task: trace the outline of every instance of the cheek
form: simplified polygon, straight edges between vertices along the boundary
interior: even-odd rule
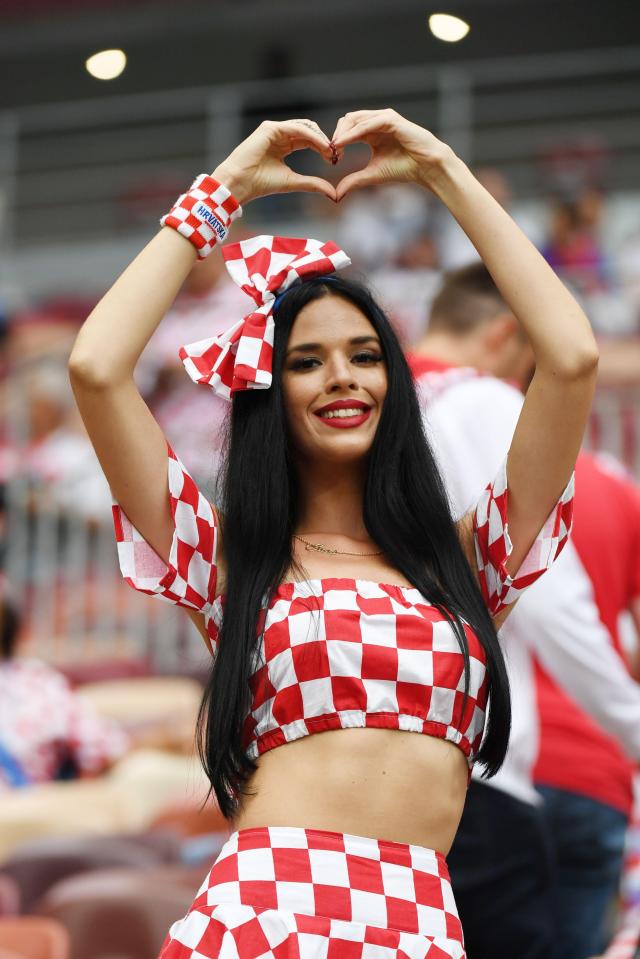
[[[382,404],[387,394],[388,384],[387,372],[385,368],[379,368],[374,382],[372,383],[371,390],[373,394],[379,403]]]
[[[283,380],[283,396],[287,418],[289,420],[294,420],[299,417],[308,404],[308,400],[303,382],[299,379],[291,377],[285,377]]]
[[[313,398],[309,393],[305,383],[298,379],[284,377],[282,386],[286,420],[291,436],[294,440],[299,439],[303,436],[305,428],[305,421],[309,404]]]

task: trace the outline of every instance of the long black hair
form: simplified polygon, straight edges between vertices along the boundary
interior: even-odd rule
[[[233,399],[226,456],[222,471],[221,493],[222,531],[227,568],[227,583],[219,642],[198,720],[198,750],[223,814],[232,817],[255,762],[246,755],[243,733],[250,706],[250,676],[254,670],[264,608],[292,565],[292,536],[297,526],[298,491],[295,464],[287,429],[281,377],[288,340],[295,318],[306,304],[329,295],[342,297],[363,312],[380,338],[389,383],[370,453],[364,491],[363,517],[368,533],[393,566],[451,621],[463,656],[467,687],[470,673],[468,645],[462,621],[473,627],[487,655],[490,690],[490,711],[478,759],[485,767],[487,775],[494,775],[502,764],[508,743],[511,716],[508,678],[497,635],[457,533],[445,489],[425,434],[412,375],[391,323],[365,287],[351,280],[332,275],[329,283],[321,277],[297,282],[276,303],[272,385],[269,389],[237,392]]]

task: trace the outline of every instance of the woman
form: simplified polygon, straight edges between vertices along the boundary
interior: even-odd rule
[[[354,112],[340,119],[332,141],[309,119],[263,124],[207,178],[200,177],[164,219],[162,229],[105,295],[79,332],[68,367],[78,404],[112,491],[121,569],[131,585],[184,606],[216,654],[201,716],[201,751],[217,800],[236,827],[186,917],[170,929],[161,957],[464,957],[464,945],[445,862],[461,814],[472,761],[480,760],[492,774],[505,756],[510,718],[507,682],[495,631],[518,593],[550,565],[566,540],[570,519],[573,470],[594,388],[598,352],[585,315],[536,250],[448,146],[391,110]],[[267,193],[309,189],[339,202],[351,188],[392,181],[415,182],[439,196],[467,233],[531,338],[538,364],[508,456],[509,520],[504,469],[468,516],[455,526],[424,435],[410,373],[387,319],[365,290],[335,274],[349,259],[331,243],[263,237],[222,248],[229,270],[259,307],[224,336],[180,349],[191,377],[233,398],[228,461],[221,515],[207,502],[164,437],[133,384],[135,363],[193,264],[225,231],[244,203]],[[295,174],[282,162],[289,152],[310,147],[334,163],[348,144],[361,141],[372,147],[370,164],[337,184]]]

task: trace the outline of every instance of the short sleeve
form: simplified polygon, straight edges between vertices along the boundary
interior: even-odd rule
[[[505,458],[494,480],[484,490],[475,508],[473,525],[474,533],[474,544],[482,594],[490,613],[494,616],[511,604],[551,566],[562,550],[569,537],[572,524],[575,474],[572,475],[564,491],[545,522],[515,576],[509,575],[505,566],[513,549],[508,530],[508,490]]]
[[[168,566],[130,521],[116,500],[112,495],[112,510],[120,569],[123,577],[132,588],[161,598],[178,605],[201,611],[208,609],[215,595],[216,577],[216,552],[218,531],[215,510],[202,493],[186,468],[167,441],[168,491],[174,526]]]

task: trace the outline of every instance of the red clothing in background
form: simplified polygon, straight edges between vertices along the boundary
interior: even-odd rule
[[[608,630],[619,655],[627,661],[619,638],[618,617],[640,593],[640,493],[635,485],[602,458],[581,453],[576,466],[576,491],[572,540],[592,583],[601,620]],[[615,740],[602,731],[553,681],[537,663],[538,698],[540,717],[540,752],[534,775],[535,782],[589,797],[630,815],[632,806],[632,777],[635,766],[625,755]]]

